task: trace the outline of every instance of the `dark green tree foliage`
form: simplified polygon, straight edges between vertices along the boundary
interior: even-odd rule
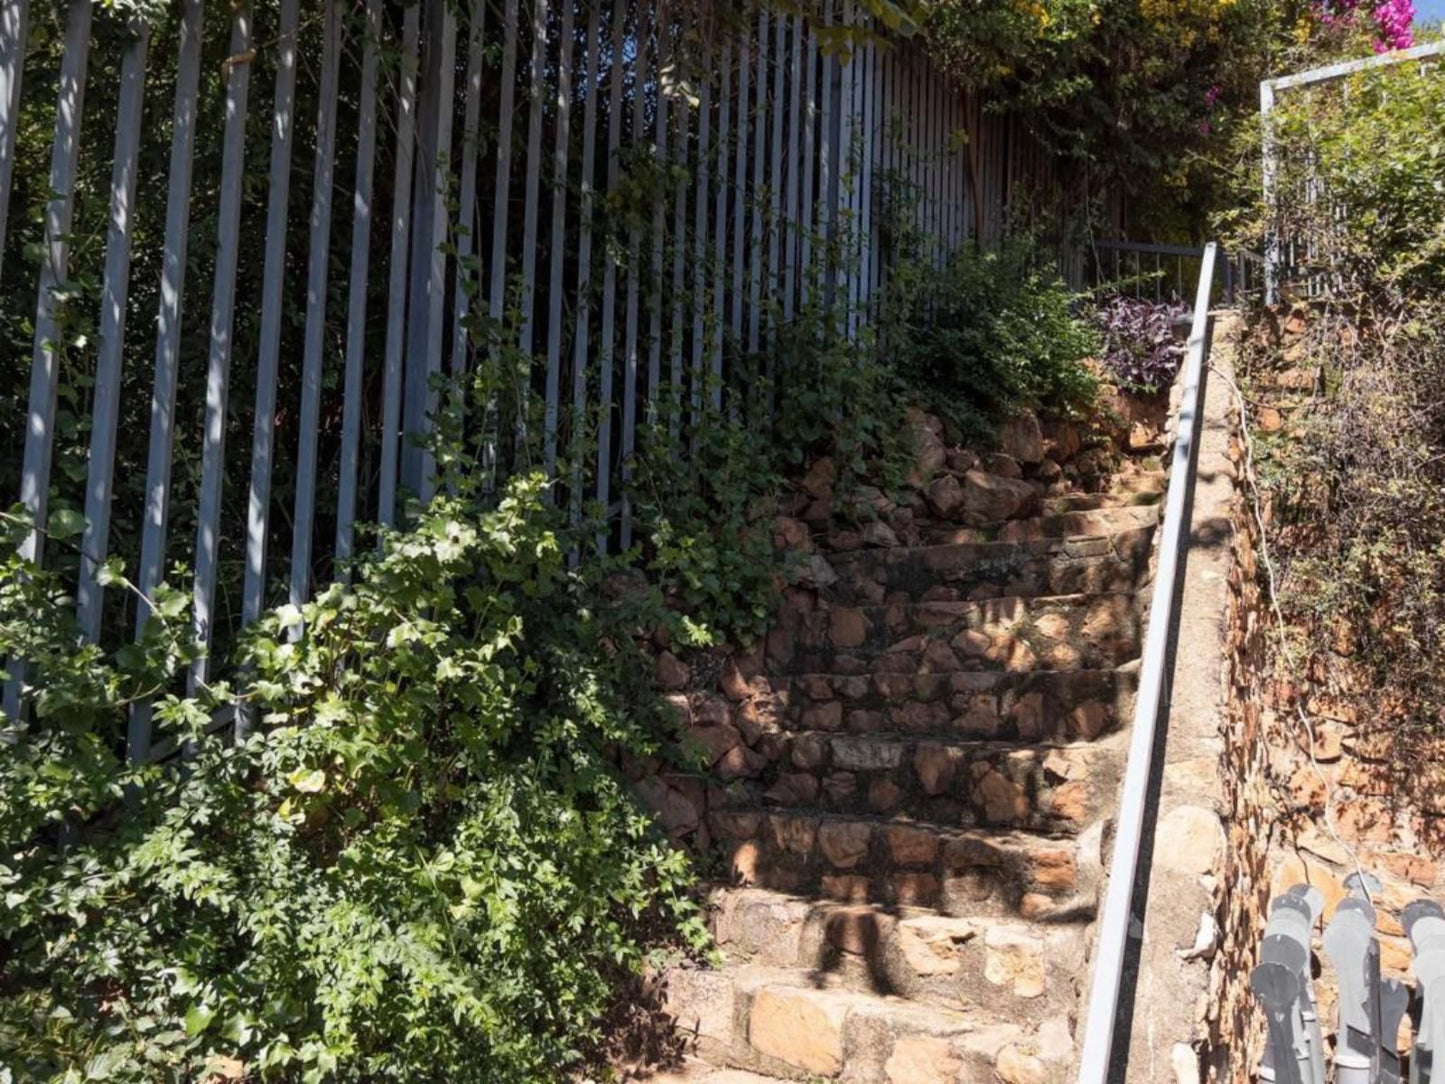
[[[1299,34],[1309,35],[1311,5],[1303,0],[967,0],[940,0],[930,6],[925,32],[931,54],[954,78],[980,92],[989,108],[1013,111],[1047,146],[1073,165],[1079,184],[1073,198],[1084,200],[1112,229],[1121,225],[1133,235],[1158,240],[1201,240],[1207,229],[1207,215],[1227,200],[1226,181],[1219,168],[1239,120],[1258,110],[1258,81],[1289,63]]]

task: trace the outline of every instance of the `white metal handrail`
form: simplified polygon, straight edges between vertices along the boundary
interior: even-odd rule
[[[1210,242],[1204,250],[1185,367],[1177,437],[1172,460],[1153,596],[1142,660],[1138,697],[1116,824],[1114,850],[1098,935],[1078,1084],[1104,1084],[1109,1079],[1125,957],[1133,913],[1132,903],[1147,810],[1156,736],[1162,718],[1167,716],[1166,692],[1169,687],[1169,641],[1177,604],[1179,574],[1187,560],[1188,514],[1195,478],[1195,454],[1202,423],[1202,385],[1210,338],[1210,306],[1217,246]]]

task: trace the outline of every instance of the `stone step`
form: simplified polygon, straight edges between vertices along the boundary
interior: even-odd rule
[[[1043,498],[1040,507],[1041,516],[1048,517],[1078,511],[1088,511],[1129,506],[1141,506],[1157,503],[1163,496],[1163,474],[1159,473],[1160,484],[1158,490],[1151,487],[1132,490],[1114,490],[1099,492],[1074,491],[1057,496]]]
[[[955,601],[1003,596],[1060,595],[1136,591],[1147,575],[1154,527],[1141,527],[1089,538],[1061,537],[1018,542],[986,541],[869,551],[834,556],[830,561],[839,581],[828,588],[829,599],[839,604],[864,605],[903,602]]]
[[[1037,1026],[977,1010],[961,1012],[848,989],[834,977],[810,971],[749,965],[717,971],[674,969],[665,975],[665,1009],[690,1047],[712,1064],[798,1081],[830,1080],[845,1084],[981,1084],[1001,1080],[1063,1082],[1073,1058],[1074,1045],[1067,1017],[1061,1014]]]
[[[920,533],[927,544],[952,544],[989,541],[1026,541],[1050,538],[1107,536],[1121,531],[1154,526],[1159,522],[1160,510],[1158,503],[1151,503],[1062,512],[1058,514],[1012,520],[990,527],[959,526],[946,523],[931,522],[920,525]]]
[[[648,1084],[772,1084],[781,1078],[766,1076],[744,1070],[718,1068],[696,1058],[685,1058],[683,1064],[660,1070],[648,1071],[644,1075],[636,1076],[629,1075],[624,1077],[625,1081],[644,1081]]]
[[[883,907],[793,896],[761,889],[722,888],[709,899],[713,936],[731,964],[748,963],[807,970],[839,978],[848,988],[888,995],[963,1011],[985,1009],[1004,1013],[1008,1019],[1039,1021],[1068,1011],[1076,1001],[1073,978],[1086,970],[1086,925],[1081,922],[1039,924],[1006,919],[944,916],[924,909]]]
[[[1141,632],[1140,603],[1132,594],[1114,594],[1025,597],[1015,596],[967,602],[938,602],[861,607],[822,605],[778,625],[769,636],[770,663],[778,673],[900,674],[910,676],[986,670],[1011,672],[1110,668],[1129,662],[1139,654]]]
[[[861,734],[887,731],[1009,741],[1088,741],[1115,730],[1132,719],[1139,665],[1135,662],[1116,668],[1026,672],[962,671],[951,673],[806,674],[779,682],[782,724],[789,729],[832,731]]]
[[[953,916],[1009,916],[1056,920],[1075,915],[1090,915],[1096,907],[1101,868],[1102,821],[1073,838],[1028,831],[959,829],[876,815],[828,815],[809,809],[718,809],[709,813],[709,830],[728,856],[729,879],[735,884],[797,894],[811,894],[841,902],[934,908]]]
[[[733,782],[724,803],[749,808],[767,804],[839,814],[887,813],[940,827],[1000,827],[1064,833],[1077,832],[1098,819],[1113,801],[1123,752],[1117,739],[1057,746],[985,742],[926,735],[850,734],[810,731],[788,736],[788,760],[771,762],[758,778]]]

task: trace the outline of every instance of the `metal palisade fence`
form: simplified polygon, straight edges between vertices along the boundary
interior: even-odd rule
[[[857,336],[901,258],[941,262],[965,241],[997,238],[1021,204],[1065,199],[1053,160],[1018,125],[941,78],[909,42],[877,33],[857,0],[779,7],[670,0],[326,0],[322,3],[177,0],[162,13],[83,0],[0,0],[0,337],[11,346],[0,474],[40,528],[24,542],[25,557],[74,572],[79,622],[91,640],[120,639],[145,625],[147,596],[180,565],[193,582],[196,628],[203,642],[224,641],[282,599],[301,604],[370,540],[359,524],[397,525],[409,496],[427,500],[441,479],[425,435],[449,409],[444,385],[499,366],[516,392],[452,422],[484,435],[483,467],[499,477],[524,465],[554,472],[574,516],[601,509],[600,545],[626,548],[628,464],[648,423],[664,419],[677,439],[704,412],[788,380],[765,359],[779,329],[822,302]],[[119,556],[143,596],[105,594],[101,567]],[[130,731],[133,755],[149,753],[150,721],[141,709]],[[79,523],[79,558],[53,542],[62,521]],[[9,683],[6,713],[21,711],[21,682]]]

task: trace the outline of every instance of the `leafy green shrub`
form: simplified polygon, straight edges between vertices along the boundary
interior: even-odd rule
[[[183,599],[165,591],[145,641],[111,658],[79,642],[58,582],[9,558],[0,578],[0,652],[26,654],[37,693],[34,721],[11,728],[0,771],[3,978],[0,982],[0,1045],[20,1077],[56,1080],[75,1070],[101,1080],[196,1080],[213,1057],[238,1058],[268,1079],[550,1081],[585,1053],[620,978],[642,962],[649,922],[696,947],[703,942],[685,857],[659,836],[614,769],[619,755],[652,755],[673,725],[646,690],[650,673],[635,645],[638,610],[614,611],[595,590],[606,565],[570,573],[555,511],[537,477],[515,481],[494,509],[440,496],[407,534],[389,536],[384,556],[362,563],[355,587],[332,586],[301,612],[286,608],[260,623],[246,650],[251,672],[236,697],[221,687],[196,700],[164,696],[156,702],[161,734],[194,750],[182,763],[134,767],[119,759],[127,700],[148,690],[185,655]],[[232,700],[260,726],[235,746],[204,734],[214,706]]]
[[[784,479],[800,474],[812,459],[825,456],[835,463],[840,493],[863,481],[890,486],[903,478],[910,459],[906,410],[912,397],[871,328],[850,341],[843,333],[839,310],[819,302],[804,305],[764,354],[739,359],[732,375],[737,390],[722,407],[700,406],[684,431],[675,409],[643,435],[635,465],[633,496],[644,562],[673,605],[718,637],[742,645],[764,634],[778,598],[778,572],[772,545],[772,520]]]
[[[1100,343],[1095,329],[1072,313],[1074,299],[1026,240],[1015,238],[995,252],[965,246],[942,273],[929,278],[914,303],[905,334],[898,345],[899,368],[905,382],[926,396],[929,404],[965,440],[988,440],[1002,423],[1026,407],[1072,417],[1091,407],[1098,385],[1082,362],[1096,353]]]
[[[723,412],[709,410],[691,437],[685,456],[657,429],[644,441],[636,475],[635,510],[643,541],[643,556],[653,581],[661,585],[672,605],[707,639],[715,635],[736,644],[746,644],[765,633],[777,599],[770,511],[775,511],[772,497],[781,483],[780,458],[772,441],[758,438],[759,429]]]
[[[846,339],[824,306],[806,307],[794,324],[782,330],[777,350],[784,375],[778,399],[776,441],[783,469],[797,471],[805,466],[809,458],[826,455],[834,460],[843,489],[865,477],[876,484],[895,484],[906,474],[905,461],[912,449],[907,440],[906,408],[919,391],[903,382],[887,343],[894,326],[887,313],[877,327],[865,327],[856,340]]]

